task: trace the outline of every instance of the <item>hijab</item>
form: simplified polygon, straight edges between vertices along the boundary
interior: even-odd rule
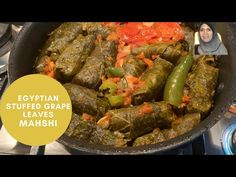
[[[200,42],[200,44],[198,48],[198,52],[201,54],[210,54],[215,55],[219,54],[222,55],[227,54],[227,51],[225,47],[221,41],[220,40],[215,27],[215,24],[210,22],[203,22],[205,23],[200,23],[198,30]],[[201,26],[204,24],[208,25],[211,29],[213,33],[212,38],[209,42],[205,42],[201,39],[200,35],[200,32]]]

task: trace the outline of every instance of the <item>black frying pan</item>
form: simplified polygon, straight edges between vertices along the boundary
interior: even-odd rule
[[[202,134],[214,125],[219,120],[224,116],[236,95],[236,72],[233,71],[236,67],[236,24],[222,23],[218,23],[218,31],[221,35],[224,43],[229,52],[229,56],[222,56],[219,60],[220,75],[219,76],[219,82],[215,98],[215,105],[208,117],[201,122],[199,126],[195,128],[191,131],[185,134],[159,144],[136,147],[119,148],[97,145],[84,144],[64,135],[58,140],[61,143],[84,154],[140,154],[161,153],[173,149],[190,142]],[[38,51],[42,47],[48,36],[47,35],[61,23],[26,23],[24,27],[18,36],[15,42],[12,50],[10,56],[8,68],[9,79],[10,83],[22,76],[33,73],[33,68]]]

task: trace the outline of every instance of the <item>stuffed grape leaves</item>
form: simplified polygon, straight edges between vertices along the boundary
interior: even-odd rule
[[[199,58],[197,63],[194,67],[193,71],[189,74],[187,78],[186,83],[189,88],[189,92],[188,95],[190,98],[190,100],[187,106],[187,111],[190,113],[199,112],[203,115],[206,115],[213,105],[213,98],[217,84],[219,72],[219,69],[214,67],[210,65],[206,62],[207,56],[204,56]]]
[[[132,97],[132,102],[134,105],[138,105],[141,104],[146,101],[151,101],[156,98],[157,98],[157,96],[162,94],[162,90],[165,85],[167,79],[173,68],[173,64],[172,64],[169,62],[160,58],[159,58],[154,61],[154,67],[148,70],[141,76],[140,80],[144,81],[144,82],[143,86],[135,91]]]
[[[80,22],[66,22],[61,25],[55,30],[50,34],[50,38],[49,39],[51,42],[47,50],[47,51],[53,53],[53,52],[61,54],[63,51],[69,43],[73,41],[79,34],[82,34],[82,23]]]
[[[107,38],[111,31],[110,29],[105,26],[104,26],[99,22],[85,22],[87,23],[83,23],[83,29],[85,32],[86,30],[88,34],[92,34],[101,35],[102,38],[105,39]]]
[[[172,126],[173,130],[177,132],[178,135],[181,135],[191,130],[199,124],[201,119],[201,114],[199,113],[193,113],[191,114],[186,114],[182,117],[177,119],[172,122]]]
[[[102,78],[105,74],[106,72],[106,68],[114,65],[116,55],[117,51],[117,46],[114,41],[105,41],[107,42],[102,42],[101,45],[97,46],[96,45],[95,52],[92,52],[91,56],[87,58],[87,60],[85,64],[79,72],[74,77],[72,81],[72,82],[88,88],[96,89],[97,90],[99,86],[100,86],[102,82]]]
[[[138,146],[150,144],[155,144],[165,141],[165,137],[164,136],[160,130],[161,129],[157,128],[153,130],[154,131],[150,133],[142,136],[135,139],[135,141],[134,141],[132,146]]]
[[[102,81],[102,76],[106,75],[105,74],[105,65],[104,60],[100,59],[101,58],[94,56],[90,56],[92,57],[88,57],[86,62],[85,64],[78,74],[75,75],[72,81],[72,82],[85,87],[98,90],[96,89],[101,85]]]
[[[134,143],[133,141],[133,146],[137,146],[150,144],[154,144],[162,142],[176,137],[185,133],[186,133],[191,130],[195,127],[200,123],[201,115],[198,113],[193,113],[191,114],[187,114],[182,117],[177,119],[172,122],[172,127],[171,129],[167,129],[161,130],[158,128],[154,129],[153,132],[149,133],[135,139]]]
[[[39,72],[43,72],[45,63],[48,57],[55,62],[58,58],[59,56],[70,43],[80,34],[82,34],[82,23],[80,22],[67,22],[62,24],[50,34],[48,35],[50,36],[46,43],[40,52],[36,62],[36,71]]]
[[[78,122],[82,119],[81,116],[78,115],[74,113],[72,113],[72,116],[71,121],[65,133],[66,135],[70,136],[73,134],[75,127],[80,123]]]
[[[59,57],[55,64],[56,64],[56,67],[57,71],[63,78],[68,79],[72,78],[75,74],[77,74],[82,67],[86,61],[86,60],[94,48],[95,46],[95,42],[96,36],[94,35],[89,35],[85,37],[81,35],[79,35],[63,52]]]
[[[176,62],[181,55],[182,52],[184,51],[188,51],[188,45],[186,41],[179,41],[175,43],[159,43],[147,45],[141,46],[142,47],[133,48],[131,52],[132,54],[137,55],[143,53],[144,53],[145,57],[150,58],[152,58],[152,55],[158,55],[162,58],[167,60],[173,63],[177,63]]]
[[[90,120],[86,120],[84,119],[80,116],[76,114],[73,114],[72,120],[67,131],[65,133],[66,135],[76,139],[80,141],[93,144],[112,145],[118,147],[126,146],[128,139],[125,139],[123,134],[122,133],[116,132],[112,132],[108,130],[106,130],[96,125],[96,122]]]
[[[131,75],[137,77],[138,77],[143,73],[147,66],[143,61],[137,58],[133,55],[128,55],[125,60],[123,65],[122,66],[122,67],[124,70],[125,75]]]
[[[140,136],[150,132],[154,129],[158,127],[160,128],[164,127],[168,127],[175,118],[175,114],[173,113],[171,105],[165,102],[156,102],[152,103],[145,103],[142,105],[127,108],[123,108],[119,109],[109,110],[107,114],[105,115],[109,116],[99,120],[98,124],[102,126],[104,127],[102,124],[106,123],[102,120],[106,118],[109,123],[108,128],[113,131],[119,131],[125,133],[127,133],[128,138],[136,138]]]
[[[67,83],[68,84],[64,84],[64,86],[66,89],[70,97],[72,102],[73,112],[77,113],[78,114],[86,113],[95,116],[96,118],[100,118],[105,115],[105,114],[109,109],[110,108],[109,101],[105,98],[100,98],[97,92],[92,89],[89,89],[75,84]]]
[[[168,140],[174,138],[178,136],[178,133],[172,128],[168,129],[165,129],[161,130],[161,131],[167,141]]]
[[[194,34],[193,30],[184,23],[166,22],[162,23],[148,22],[77,22],[67,22],[60,25],[50,33],[47,40],[39,53],[34,67],[37,73],[44,74],[58,80],[68,92],[72,103],[72,119],[64,135],[86,144],[106,145],[119,147],[136,146],[160,143],[186,133],[196,127],[209,111],[213,104],[213,98],[217,83],[219,71],[216,67],[215,58],[210,56],[192,57]],[[167,81],[169,76],[183,76],[180,83],[173,79],[172,86],[176,85],[177,90],[181,94],[177,94],[175,87],[169,87]],[[172,102],[163,94],[165,85],[171,91],[167,92],[179,102]],[[175,67],[183,72],[179,72],[175,75],[171,75]],[[181,89],[177,88],[181,84]]]

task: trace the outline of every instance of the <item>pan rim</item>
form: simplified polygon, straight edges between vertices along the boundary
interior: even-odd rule
[[[150,145],[146,145],[138,147],[126,147],[122,148],[110,147],[102,145],[97,145],[93,146],[88,143],[87,148],[84,148],[82,144],[78,146],[80,144],[77,140],[71,142],[72,144],[72,148],[78,150],[82,152],[107,155],[107,154],[112,155],[146,154],[161,153],[165,151],[170,150],[183,145],[189,143],[201,135],[210,128],[218,122],[224,116],[222,112],[220,117],[216,109],[221,109],[219,104],[218,106],[214,108],[208,116],[195,128],[189,132],[167,141],[158,144]],[[8,74],[9,82],[12,83],[16,79],[13,75],[12,71],[11,66],[14,65],[14,60],[18,57],[19,47],[22,43],[27,37],[26,33],[35,25],[41,22],[27,22],[24,26],[14,42],[12,50],[10,54],[8,68]],[[220,105],[227,105],[223,107],[225,108],[228,106],[229,103],[233,102],[234,97],[230,97],[225,99],[227,103],[223,103]],[[67,146],[70,145],[65,141],[65,137],[64,135],[57,140],[57,141]],[[236,89],[236,82],[232,84],[232,88]],[[236,79],[236,73],[233,73],[232,77]],[[235,27],[236,30],[236,24]],[[96,149],[93,148],[96,147]],[[232,56],[231,57],[233,60]]]

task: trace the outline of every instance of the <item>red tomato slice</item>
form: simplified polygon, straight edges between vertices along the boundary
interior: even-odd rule
[[[154,28],[160,31],[162,38],[165,38],[165,41],[169,39],[170,40],[176,41],[180,39],[183,39],[184,37],[184,35],[181,27],[178,23],[174,22],[157,22],[153,25],[154,27]]]
[[[118,33],[122,41],[123,39],[125,42],[129,42],[130,39],[137,35],[138,35],[138,34],[142,28],[142,24],[140,23],[135,22],[132,22],[128,23],[119,29]]]
[[[137,46],[150,43],[159,42],[169,42],[174,41],[174,42],[184,38],[184,34],[179,24],[175,22],[156,22],[151,26],[146,26],[139,22],[129,22],[118,29],[118,35],[120,39],[121,40],[128,44],[130,44],[133,46]]]
[[[141,36],[146,40],[148,40],[158,37],[158,33],[157,30],[154,29],[149,27],[147,27],[143,29],[140,33]],[[159,34],[160,36],[160,33]]]

